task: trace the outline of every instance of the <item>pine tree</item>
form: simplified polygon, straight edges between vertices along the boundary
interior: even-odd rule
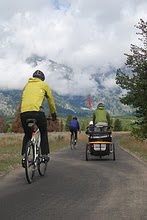
[[[62,119],[61,122],[58,118],[56,121],[49,120],[47,124],[48,128],[48,132],[58,132],[61,131],[59,132],[63,131],[63,123]]]
[[[131,49],[130,47],[131,54],[124,54],[127,56],[126,65],[126,66],[131,73],[125,73],[118,69],[116,75],[116,82],[121,88],[126,90],[127,92],[124,96],[120,98],[120,101],[124,104],[132,106],[134,108],[135,114],[138,118],[138,121],[136,121],[136,124],[138,124],[138,133],[140,137],[144,139],[147,138],[147,22],[146,22],[141,19],[140,20],[137,25],[134,26],[140,31],[136,35],[140,35],[139,41],[141,46],[139,46],[131,44]]]
[[[117,118],[114,122],[114,131],[122,131],[122,124],[120,120],[118,119]]]
[[[15,118],[12,125],[12,132],[17,133],[23,133],[23,130],[20,117],[20,106],[19,104],[17,111],[15,115]]]

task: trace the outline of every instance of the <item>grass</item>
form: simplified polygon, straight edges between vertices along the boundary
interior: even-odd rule
[[[20,161],[20,138],[15,136],[14,137],[7,138],[9,137],[4,137],[0,138],[0,174],[2,174],[12,169],[18,165]]]
[[[21,146],[23,135],[23,134],[8,134],[1,137],[0,135],[0,175],[3,175],[11,171],[16,168],[21,167],[21,156],[20,154],[21,150]],[[142,142],[135,140],[132,136],[127,133],[129,135],[122,136],[123,133],[124,132],[117,132],[113,133],[113,136],[120,136],[121,134],[122,138],[119,143],[120,143],[120,146],[139,157],[140,159],[146,163],[147,163],[147,141]],[[70,146],[69,145],[70,137],[70,133],[68,132],[52,132],[54,133],[49,133],[49,140],[51,153],[56,151],[62,148]],[[85,132],[81,132],[79,135],[78,143],[86,143],[87,141],[87,137],[85,134]]]
[[[144,162],[146,165],[147,163],[147,140],[143,141],[136,140],[135,138],[130,135],[126,135],[128,136],[125,136],[121,139],[119,143],[122,148],[126,149],[126,150],[134,155]]]
[[[11,171],[16,168],[17,168],[21,166],[21,149],[23,134],[8,134],[1,136],[0,137],[0,175],[3,175]],[[56,151],[64,147],[65,147],[69,146],[70,138],[70,133],[68,132],[51,132],[53,133],[49,133],[49,139],[50,149],[51,153]],[[84,132],[79,135],[79,139],[78,142],[85,142],[87,141],[87,137]]]

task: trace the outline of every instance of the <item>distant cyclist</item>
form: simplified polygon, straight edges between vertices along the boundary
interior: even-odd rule
[[[105,111],[104,105],[103,103],[100,103],[97,105],[97,109],[94,111],[93,116],[93,124],[96,126],[102,126],[106,127],[105,126],[107,127],[108,126],[109,128],[110,124],[110,115],[106,109]]]
[[[77,134],[79,130],[80,132],[80,127],[77,117],[73,117],[73,118],[70,122],[69,129],[71,133],[71,139],[73,134],[75,135],[75,145],[77,142]]]
[[[49,156],[50,151],[49,146],[47,130],[47,120],[44,112],[43,103],[45,97],[47,99],[51,115],[53,120],[56,120],[56,109],[54,99],[50,88],[46,82],[44,82],[45,78],[45,76],[43,72],[39,70],[36,70],[33,74],[33,75],[28,81],[23,90],[21,104],[21,114],[20,114],[22,126],[25,134],[23,140],[22,147],[22,151],[21,153],[23,157],[22,161],[22,165],[24,168],[24,159],[25,147],[27,143],[31,138],[31,131],[30,127],[27,126],[27,119],[36,119],[36,123],[40,131],[41,135],[41,149],[42,157],[44,157],[44,160],[48,161],[50,159]]]

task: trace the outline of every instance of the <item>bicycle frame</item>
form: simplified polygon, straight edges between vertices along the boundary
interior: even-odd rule
[[[33,130],[32,135],[31,142],[33,143],[34,149],[34,163],[36,163],[36,159],[38,156],[38,152],[40,145],[41,140],[40,133],[39,129],[38,129],[34,132]],[[39,139],[37,140],[36,141],[36,136],[39,136],[37,138]]]

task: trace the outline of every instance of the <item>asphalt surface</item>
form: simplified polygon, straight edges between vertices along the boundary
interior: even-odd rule
[[[32,184],[28,184],[25,177],[24,169],[22,168],[13,172],[6,176],[0,178],[0,219],[3,220],[41,220],[110,220],[147,220],[147,166],[142,163],[131,155],[117,146],[117,140],[115,137],[114,139],[116,150],[116,160],[112,161],[112,156],[106,156],[101,158],[97,157],[93,157],[90,161],[85,161],[85,144],[81,145],[76,149],[72,150],[68,147],[61,150],[51,155],[51,160],[45,177],[40,177],[38,173],[36,173],[34,181]]]

